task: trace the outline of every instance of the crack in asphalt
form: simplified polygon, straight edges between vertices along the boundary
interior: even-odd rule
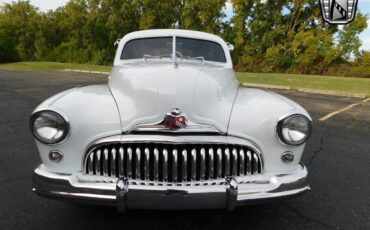
[[[317,150],[314,151],[312,155],[307,164],[307,166],[310,166],[312,162],[318,155],[323,149],[324,147],[324,137],[320,137],[320,145]],[[326,136],[325,138],[327,138]]]
[[[312,218],[305,215],[298,210],[290,206],[284,202],[281,202],[281,204],[295,213],[304,218],[308,220],[309,221],[316,223],[326,228],[334,229],[336,227],[328,225],[327,224],[322,222],[318,220],[316,220]]]

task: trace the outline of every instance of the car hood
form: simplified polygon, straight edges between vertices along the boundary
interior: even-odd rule
[[[194,64],[181,63],[177,68],[171,63],[147,63],[143,62],[113,67],[108,84],[119,110],[122,128],[122,132],[128,132],[140,125],[157,123],[162,121],[165,115],[170,112],[174,108],[179,108],[183,113],[190,123],[212,126],[221,132],[226,133],[231,112],[238,88],[238,83],[232,69],[204,63]]]

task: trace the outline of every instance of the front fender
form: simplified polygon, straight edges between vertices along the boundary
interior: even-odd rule
[[[45,170],[50,172],[69,173],[80,171],[82,167],[84,154],[88,145],[94,140],[112,135],[116,135],[121,133],[121,126],[118,109],[107,85],[93,85],[84,87],[72,89],[61,93],[48,99],[38,106],[35,111],[46,110],[53,110],[63,115],[69,120],[70,126],[70,133],[68,137],[60,143],[52,145],[47,145],[36,141]],[[57,163],[50,161],[48,155],[51,150],[59,150],[63,155],[63,160]]]
[[[258,89],[248,88],[239,88],[237,97],[235,101],[228,129],[228,134],[232,136],[236,136],[248,139],[256,144],[260,149],[262,153],[264,165],[264,172],[285,173],[295,170],[297,168],[300,161],[305,144],[298,146],[289,146],[281,142],[278,138],[276,132],[276,125],[279,120],[287,116],[294,114],[303,114],[311,119],[308,113],[300,106],[294,102],[280,95]],[[281,160],[281,156],[284,151],[289,151],[293,152],[295,157],[293,162],[286,163]]]

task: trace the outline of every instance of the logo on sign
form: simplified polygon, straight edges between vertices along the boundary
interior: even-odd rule
[[[331,24],[346,24],[354,20],[356,12],[358,0],[320,0],[320,4],[323,20]]]

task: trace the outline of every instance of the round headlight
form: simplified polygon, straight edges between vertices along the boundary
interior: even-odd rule
[[[54,144],[60,142],[66,138],[69,132],[69,125],[67,121],[59,114],[53,111],[46,110],[48,111],[41,111],[36,113],[32,115],[30,123],[32,133],[37,140],[43,143],[48,144]]]
[[[298,114],[294,115],[292,115],[278,122],[277,128],[277,132],[280,139],[280,140],[289,145],[299,145],[305,142],[309,137],[311,133],[312,127],[311,122],[306,116]]]

